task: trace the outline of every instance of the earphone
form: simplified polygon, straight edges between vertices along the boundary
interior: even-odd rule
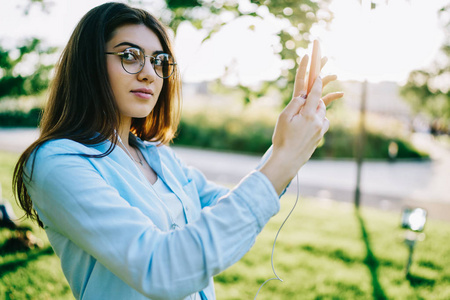
[[[307,93],[308,95],[316,79],[319,75],[321,70],[321,53],[320,44],[318,40],[314,40],[311,60],[310,67],[310,72],[308,77],[307,88]],[[256,300],[257,296],[264,285],[268,282],[272,280],[276,280],[283,281],[277,274],[274,267],[273,260],[275,245],[279,234],[282,228],[294,210],[298,202],[299,198],[299,183],[298,172],[296,176],[297,190],[297,196],[294,205],[289,213],[279,228],[274,240],[272,249],[271,260],[272,269],[275,276],[276,277],[268,279],[262,283],[257,292],[254,298]]]
[[[294,210],[298,202],[299,198],[299,181],[298,174],[297,172],[296,178],[297,190],[297,194],[295,202],[292,208],[287,216],[280,226],[274,239],[273,245],[272,247],[271,262],[272,270],[275,276],[275,277],[268,279],[261,284],[256,294],[255,295],[254,300],[256,300],[257,297],[260,291],[264,285],[268,282],[272,280],[277,280],[281,282],[283,282],[283,281],[277,274],[274,267],[273,260],[275,248],[275,245],[279,234],[284,225]]]

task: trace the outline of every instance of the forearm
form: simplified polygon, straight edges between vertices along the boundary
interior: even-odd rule
[[[278,195],[280,195],[290,182],[295,176],[300,166],[296,167],[297,163],[292,161],[287,160],[280,155],[276,152],[272,152],[270,156],[262,166],[259,171],[264,174],[269,180],[272,184]]]

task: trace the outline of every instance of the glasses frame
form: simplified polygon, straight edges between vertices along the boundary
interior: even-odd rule
[[[150,62],[157,76],[163,79],[166,79],[172,76],[175,70],[175,66],[178,64],[174,61],[175,62],[168,64],[174,66],[171,73],[168,76],[164,77],[159,75],[157,70],[156,70],[154,62],[157,56],[163,54],[168,55],[168,56],[173,58],[170,54],[166,53],[159,53],[155,56],[149,55],[145,55],[144,51],[136,47],[129,47],[120,52],[105,52],[105,54],[121,56],[121,63],[123,70],[129,74],[137,74],[141,72],[145,65],[145,57],[149,57]],[[124,65],[123,58],[126,53],[127,49],[136,49],[141,52],[143,53],[143,62],[140,62],[140,69],[136,72],[130,72],[126,69]]]

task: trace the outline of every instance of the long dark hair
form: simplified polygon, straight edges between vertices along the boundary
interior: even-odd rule
[[[174,57],[170,40],[165,28],[159,21],[146,11],[134,8],[122,3],[106,3],[92,9],[81,19],[70,38],[64,50],[56,67],[55,77],[50,87],[49,99],[44,110],[40,126],[40,137],[24,151],[15,167],[13,178],[13,190],[17,201],[24,211],[26,216],[36,221],[42,227],[24,183],[24,168],[33,151],[37,151],[42,144],[52,139],[67,138],[88,145],[93,145],[103,142],[107,139],[111,139],[112,143],[108,150],[98,157],[105,156],[112,152],[117,141],[116,130],[120,121],[117,107],[108,77],[105,52],[106,44],[113,36],[116,29],[124,25],[133,24],[142,24],[146,26],[156,34],[165,52],[170,54]],[[176,132],[180,116],[180,92],[181,86],[179,72],[175,69],[174,74],[164,81],[160,95],[152,112],[145,118],[136,118],[132,120],[131,131],[143,140],[160,142],[165,145],[172,140]],[[27,179],[31,181],[32,173]]]

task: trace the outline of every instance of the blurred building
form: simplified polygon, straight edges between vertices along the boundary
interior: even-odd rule
[[[381,82],[379,83],[368,83],[366,108],[368,112],[376,113],[388,116],[396,117],[402,119],[409,119],[413,117],[412,112],[408,104],[399,94],[399,85],[395,82]],[[359,109],[361,104],[361,97],[363,85],[361,82],[351,81],[345,81],[340,83],[345,93],[345,101],[348,106],[355,109]]]
[[[368,112],[375,113],[386,116],[393,117],[410,122],[415,117],[409,105],[399,94],[399,85],[395,82],[381,82],[379,83],[368,83],[367,99],[366,108]],[[183,94],[186,100],[189,101],[208,99],[207,101],[214,101],[218,99],[223,100],[236,95],[217,94],[213,94],[209,91],[208,82],[202,82],[198,83],[183,83]],[[359,110],[361,103],[361,98],[363,83],[355,81],[340,81],[338,89],[343,89],[345,96],[344,101],[347,106],[352,109]],[[279,105],[280,99],[271,95],[270,99],[272,104]],[[262,102],[267,99],[261,99]]]

